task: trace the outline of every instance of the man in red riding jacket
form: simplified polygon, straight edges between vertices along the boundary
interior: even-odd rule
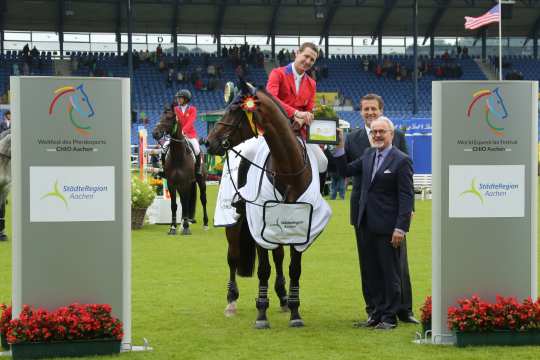
[[[302,136],[305,136],[305,126],[309,126],[314,119],[313,110],[315,102],[316,86],[316,81],[305,72],[311,69],[318,57],[319,51],[316,45],[309,42],[302,44],[297,52],[293,62],[285,66],[273,69],[270,73],[266,87],[267,91],[280,101],[289,118],[293,119],[302,130]],[[315,154],[317,160],[319,172],[325,172],[327,167],[327,159],[320,147],[315,144],[308,144]]]
[[[181,126],[182,132],[185,137],[192,146],[196,159],[196,163],[195,168],[197,173],[199,174],[201,169],[200,148],[197,133],[194,125],[197,117],[197,109],[195,106],[190,104],[192,97],[191,92],[186,89],[182,89],[176,94],[177,102],[177,106],[173,107],[178,125]]]

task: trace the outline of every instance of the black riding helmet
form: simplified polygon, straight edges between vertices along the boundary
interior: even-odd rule
[[[192,96],[190,91],[186,89],[182,89],[176,93],[176,98],[178,98],[182,97],[189,102],[191,100]]]

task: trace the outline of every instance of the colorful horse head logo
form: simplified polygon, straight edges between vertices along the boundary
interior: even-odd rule
[[[504,135],[504,127],[500,126],[496,126],[490,118],[490,114],[501,120],[508,118],[508,112],[498,87],[493,90],[483,89],[473,94],[473,98],[467,109],[467,116],[470,117],[473,108],[479,100],[485,98],[485,105],[484,109],[485,115],[485,121],[489,128],[495,135],[500,137]]]
[[[78,113],[80,117],[84,117],[89,118],[93,117],[95,113],[89,98],[84,89],[84,85],[81,83],[78,87],[68,86],[59,88],[54,91],[55,95],[49,107],[49,115],[52,115],[56,105],[61,98],[65,97],[68,99],[64,102],[66,106],[66,112],[68,113],[70,121],[75,128],[76,131],[83,136],[88,137],[91,135],[91,126],[79,123],[75,118],[73,113],[74,109]]]

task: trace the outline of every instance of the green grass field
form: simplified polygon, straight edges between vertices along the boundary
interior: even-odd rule
[[[140,346],[144,336],[154,348],[153,352],[121,354],[123,359],[302,359],[373,359],[539,359],[540,347],[488,347],[459,349],[451,346],[418,345],[411,343],[420,326],[400,324],[396,330],[385,332],[352,328],[352,321],[365,318],[353,229],[348,223],[348,196],[346,201],[330,201],[334,214],[325,232],[304,255],[301,283],[301,313],[307,326],[303,328],[288,328],[288,314],[278,312],[278,302],[275,294],[271,293],[269,315],[271,330],[253,330],[253,324],[256,313],[254,300],[257,293],[256,278],[239,279],[240,296],[238,316],[226,319],[223,314],[226,303],[226,285],[228,278],[226,255],[227,247],[223,229],[213,228],[205,232],[200,224],[193,225],[193,236],[166,236],[167,226],[147,225],[141,230],[133,232],[132,276],[133,280],[133,343]],[[417,200],[416,213],[408,240],[409,261],[412,280],[416,314],[421,303],[431,290],[431,202]],[[10,302],[11,286],[11,241],[0,244],[0,302]],[[209,213],[212,218],[217,187],[209,186]]]

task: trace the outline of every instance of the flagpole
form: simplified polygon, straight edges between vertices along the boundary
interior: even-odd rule
[[[501,81],[503,80],[502,73],[502,9],[501,0],[499,0],[499,80]]]

